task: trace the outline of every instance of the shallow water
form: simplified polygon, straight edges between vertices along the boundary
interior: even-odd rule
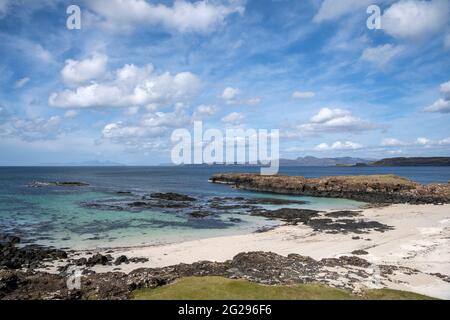
[[[91,209],[81,206],[82,202],[126,198],[126,196],[118,195],[116,191],[130,191],[138,195],[154,192],[175,192],[192,195],[201,203],[213,197],[269,197],[267,194],[253,193],[234,189],[227,186],[208,183],[208,179],[213,173],[235,171],[242,172],[257,171],[257,168],[240,167],[222,168],[154,167],[65,167],[56,167],[52,168],[36,167],[9,168],[3,167],[0,171],[0,230],[19,235],[30,242],[59,247],[84,248],[148,245],[152,245],[226,235],[250,233],[262,228],[277,225],[279,222],[249,215],[242,210],[232,210],[216,215],[201,219],[191,217],[181,210],[144,210],[140,212],[103,210]],[[300,168],[283,168],[281,173],[311,177],[328,175],[396,173],[424,183],[450,180],[448,169],[443,173],[441,168],[354,168]],[[264,206],[268,208],[295,207],[321,210],[356,209],[363,203],[342,199],[336,199],[271,195],[270,197],[301,200],[308,202],[302,205]],[[32,188],[27,185],[32,181],[80,181],[89,183],[90,187],[56,187]],[[239,218],[238,222],[232,222],[229,218]]]

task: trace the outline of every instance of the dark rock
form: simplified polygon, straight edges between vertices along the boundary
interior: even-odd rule
[[[292,224],[303,223],[307,223],[311,218],[319,216],[319,211],[304,209],[282,208],[283,209],[274,210],[254,209],[251,213],[251,215],[264,217],[274,219],[280,219],[284,221]]]
[[[242,200],[245,204],[258,205],[280,205],[299,204],[303,204],[307,203],[305,201],[295,200],[284,199],[272,198],[252,198],[250,199],[246,199]]]
[[[149,259],[148,258],[140,257],[133,257],[129,259],[129,262],[134,263],[144,263],[149,261]]]
[[[191,202],[196,201],[196,199],[192,197],[186,195],[175,193],[151,193],[149,197],[163,200],[174,201],[186,201]],[[148,195],[144,198],[148,199]]]
[[[29,184],[29,187],[39,188],[42,187],[51,187],[55,186],[60,187],[78,187],[89,186],[89,184],[88,183],[80,182],[59,181],[53,182],[46,182],[34,181]]]
[[[128,191],[117,191],[116,194],[121,195],[132,195],[132,192]]]
[[[119,265],[123,263],[124,263],[128,264],[129,262],[128,258],[124,255],[123,255],[121,256],[120,256],[115,260],[114,265]]]
[[[374,221],[357,220],[349,219],[341,219],[335,220],[323,218],[324,219],[313,219],[309,220],[306,224],[311,227],[316,231],[320,231],[328,233],[341,233],[345,234],[350,233],[367,233],[371,231],[385,232],[393,229],[393,227]]]
[[[352,253],[352,254],[357,255],[368,255],[369,253],[367,251],[363,250],[354,250]]]
[[[209,212],[205,211],[192,211],[194,212],[190,212],[189,215],[195,218],[203,218],[213,215]]]
[[[105,256],[100,254],[96,254],[91,257],[87,259],[86,266],[91,267],[97,265],[106,265],[113,259],[110,254]]]
[[[325,216],[332,218],[350,217],[356,217],[360,215],[361,211],[338,211],[334,212],[326,213]]]
[[[35,245],[28,245],[20,248],[15,246],[15,242],[4,244],[0,244],[0,267],[2,266],[11,269],[29,268],[33,269],[43,265],[43,261],[49,261],[65,259],[67,258],[67,253],[62,250]]]

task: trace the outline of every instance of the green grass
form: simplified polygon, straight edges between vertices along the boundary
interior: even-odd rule
[[[368,290],[361,296],[355,295],[347,291],[316,284],[306,284],[287,286],[269,286],[258,284],[243,280],[234,280],[221,277],[190,277],[180,279],[174,283],[169,285],[152,289],[144,289],[133,291],[132,299],[143,300],[333,300],[366,299],[386,299],[390,300],[401,299],[410,299],[417,300],[430,298],[418,294],[400,291],[386,289],[376,290]]]

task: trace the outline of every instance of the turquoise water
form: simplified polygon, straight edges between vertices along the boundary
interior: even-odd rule
[[[116,191],[130,191],[137,195],[142,195],[153,192],[177,192],[194,196],[202,203],[214,197],[266,197],[302,200],[308,203],[301,205],[264,206],[273,209],[284,207],[296,207],[323,210],[352,209],[358,208],[362,203],[348,200],[260,194],[233,189],[227,186],[208,183],[208,179],[214,172],[235,171],[254,171],[256,168],[190,168],[160,167],[66,168],[7,168],[0,168],[0,230],[22,236],[25,241],[58,247],[79,249],[104,247],[150,245],[219,236],[254,232],[260,228],[277,225],[279,222],[251,216],[241,209],[229,210],[203,219],[193,218],[181,210],[166,210],[120,211],[91,209],[84,207],[82,203],[92,201],[126,199],[131,196],[118,195]],[[35,181],[80,181],[89,183],[89,187],[63,188],[59,187],[29,188],[28,183]],[[333,175],[329,168],[291,168],[285,173],[309,176]],[[427,173],[422,175],[421,179],[430,182],[433,176],[427,167]],[[345,174],[345,168],[334,168],[336,174]],[[441,172],[438,177],[445,179],[445,175]],[[229,218],[239,218],[233,222]]]

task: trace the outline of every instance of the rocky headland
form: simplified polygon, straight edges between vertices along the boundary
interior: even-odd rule
[[[218,174],[214,175],[209,179],[213,183],[218,183],[231,185],[238,188],[252,191],[294,195],[336,198],[343,198],[371,203],[392,204],[400,203],[419,204],[439,204],[450,203],[450,184],[433,184],[425,185],[411,181],[405,178],[393,175],[349,176],[338,176],[315,178],[307,178],[299,176],[286,176],[282,175],[266,176],[255,174],[235,173],[237,174]]]

